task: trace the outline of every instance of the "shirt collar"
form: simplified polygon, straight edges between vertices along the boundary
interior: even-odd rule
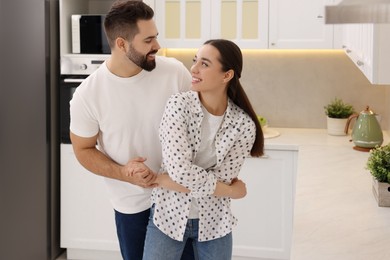
[[[225,114],[225,118],[222,126],[227,125],[227,124],[234,125],[238,123],[237,121],[241,118],[239,115],[239,108],[229,97],[228,99],[228,105]],[[194,98],[192,99],[196,101],[192,104],[191,108],[191,112],[196,114],[203,113],[202,111],[201,104],[199,97],[199,93],[191,90],[190,95]]]

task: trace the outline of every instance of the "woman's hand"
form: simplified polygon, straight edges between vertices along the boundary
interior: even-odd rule
[[[243,181],[238,179],[239,178],[234,178],[236,179],[233,179],[230,185],[221,182],[217,182],[215,191],[214,191],[213,195],[219,197],[229,197],[233,199],[240,199],[246,196],[247,191],[246,189],[246,185]]]
[[[230,197],[233,199],[240,199],[245,197],[247,193],[246,186],[246,185],[243,181],[238,179],[239,178],[235,178],[234,180],[233,178],[231,185],[230,183],[231,190],[232,188],[232,193]]]
[[[164,174],[158,174],[156,179],[155,182],[158,186],[163,188],[179,192],[188,193],[190,192],[190,190],[179,184],[173,181],[167,173],[162,173]]]

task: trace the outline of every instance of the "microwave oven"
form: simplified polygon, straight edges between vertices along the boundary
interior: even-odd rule
[[[85,15],[75,14],[71,16],[72,45],[72,53],[77,54],[110,54],[110,48],[108,44],[104,29],[104,21],[105,15],[91,15],[89,14]]]

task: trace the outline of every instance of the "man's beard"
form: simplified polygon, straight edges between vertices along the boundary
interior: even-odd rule
[[[155,59],[148,61],[147,56],[150,54],[154,54],[158,52],[156,50],[148,53],[144,56],[144,55],[140,53],[130,44],[129,50],[126,54],[127,57],[135,64],[141,68],[147,71],[152,71],[156,66],[156,64]]]

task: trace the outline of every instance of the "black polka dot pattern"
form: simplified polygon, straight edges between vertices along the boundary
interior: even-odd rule
[[[230,183],[233,178],[237,177],[244,160],[249,154],[255,139],[255,124],[247,114],[230,100],[223,121],[215,139],[217,163],[214,167],[206,170],[192,163],[200,145],[200,132],[203,115],[197,91],[190,91],[173,95],[167,103],[160,127],[159,134],[163,152],[162,172],[167,172],[173,180],[191,190],[190,194],[181,193],[160,188],[154,188],[152,195],[152,201],[155,205],[154,224],[163,232],[171,238],[182,241],[188,217],[192,197],[197,198],[199,207],[199,241],[206,241],[222,237],[231,232],[237,220],[233,215],[230,208],[230,198],[218,198],[213,195],[217,181]]]

